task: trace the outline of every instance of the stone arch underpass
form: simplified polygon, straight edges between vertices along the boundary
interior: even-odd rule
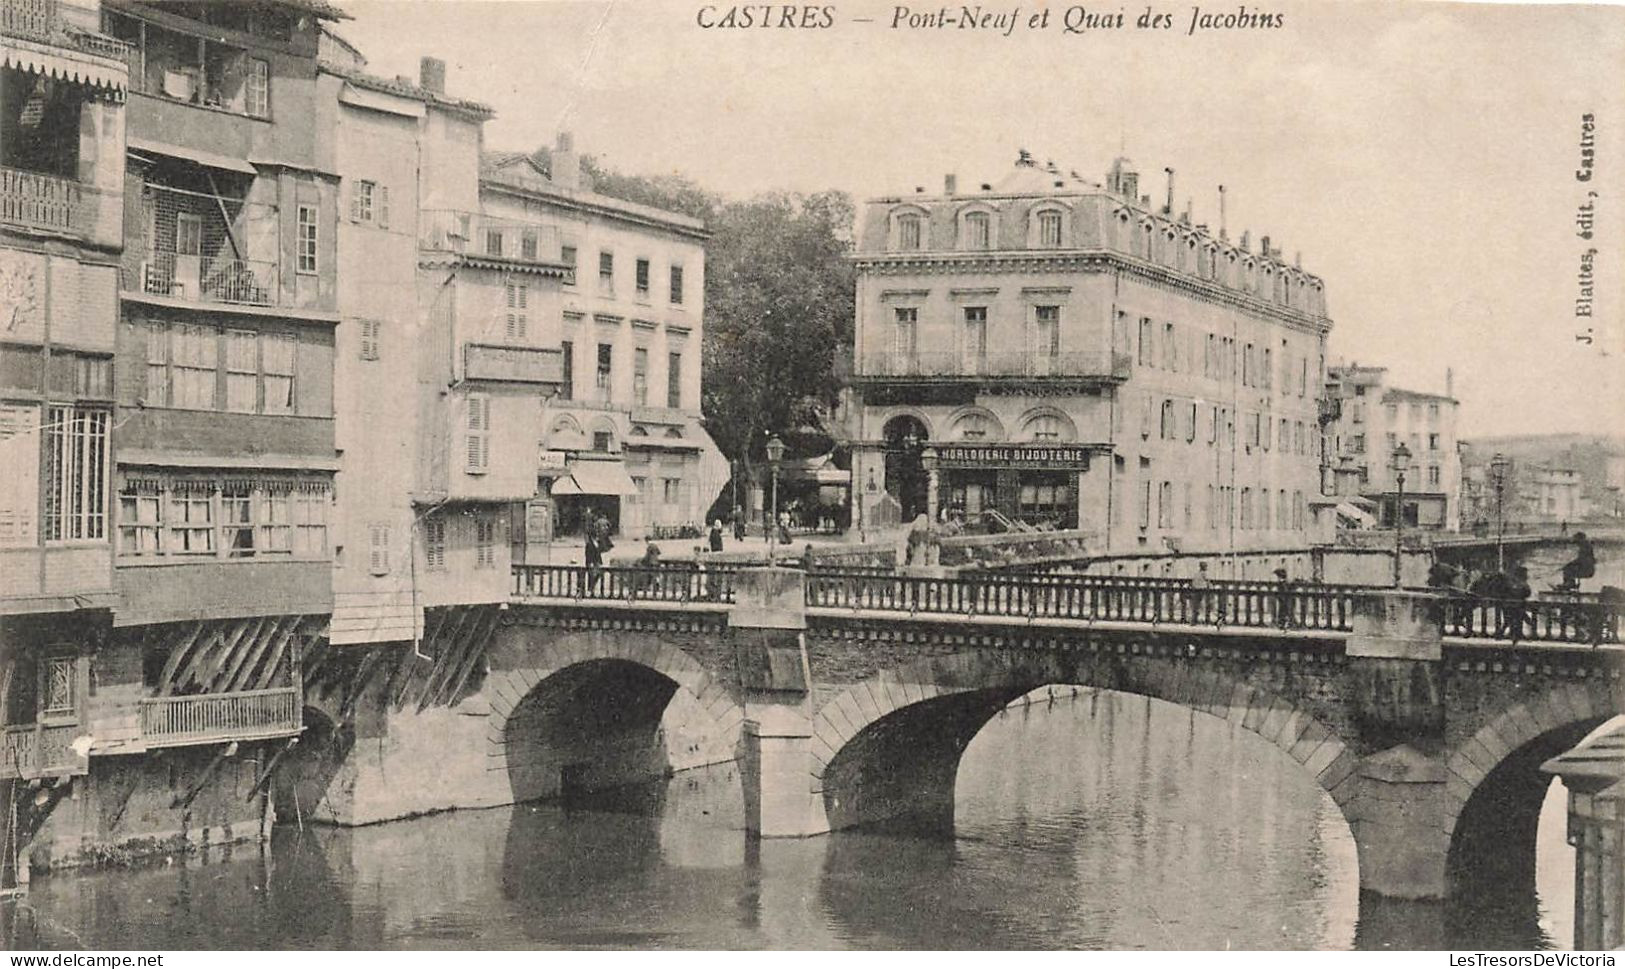
[[[1625,684],[1593,678],[1586,682],[1551,685],[1531,690],[1523,700],[1501,710],[1446,754],[1441,828],[1447,841],[1449,881],[1460,886],[1476,880],[1494,879],[1533,887],[1536,844],[1541,808],[1552,778],[1539,769],[1542,763],[1569,750],[1600,725],[1625,712]],[[1519,893],[1519,897],[1534,897],[1530,891]]]
[[[486,724],[487,770],[506,777],[511,801],[518,802],[656,779],[672,772],[735,759],[743,712],[732,693],[682,648],[649,636],[617,636],[604,629],[548,629],[514,625],[498,637],[485,690],[490,706]]]
[[[1301,704],[1220,670],[1147,660],[1130,663],[1092,661],[1072,652],[997,650],[935,656],[902,664],[850,685],[820,705],[812,721],[811,757],[814,792],[820,794],[830,830],[893,820],[930,828],[952,827],[955,780],[962,752],[982,727],[1008,703],[1033,689],[1062,684],[1104,689],[1154,698],[1235,722],[1281,749],[1306,769],[1347,815],[1357,787],[1351,777],[1360,759],[1337,731]]]

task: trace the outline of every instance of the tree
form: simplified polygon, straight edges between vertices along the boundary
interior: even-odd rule
[[[851,247],[852,202],[843,192],[824,192],[806,196],[778,192],[721,208],[707,250],[704,404],[709,429],[725,454],[754,466],[769,432],[779,433],[795,451],[799,440],[818,436],[839,387],[833,367],[837,354],[852,343],[854,274],[846,256]]]

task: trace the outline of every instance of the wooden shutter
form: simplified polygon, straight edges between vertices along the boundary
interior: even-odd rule
[[[381,322],[374,320],[360,320],[360,359],[370,361],[380,359],[380,348],[379,341]]]
[[[369,571],[375,575],[383,575],[389,573],[389,526],[385,524],[372,524],[369,529]]]
[[[387,186],[379,185],[376,190],[376,198],[375,202],[377,213],[377,224],[383,228],[388,228],[390,211],[389,190]]]
[[[470,395],[467,399],[465,432],[466,472],[472,474],[483,474],[489,469],[490,399],[484,395]]]

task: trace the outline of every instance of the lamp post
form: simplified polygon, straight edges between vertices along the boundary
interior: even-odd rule
[[[1504,533],[1504,508],[1503,499],[1506,476],[1511,462],[1500,452],[1494,455],[1490,464],[1490,472],[1496,498],[1496,534],[1497,572],[1505,572],[1503,539]]]
[[[785,452],[785,446],[776,435],[770,435],[765,447],[766,455],[769,463],[771,478],[771,503],[770,520],[768,524],[768,566],[774,565],[775,545],[778,525],[777,518],[777,473]]]
[[[1404,517],[1404,485],[1411,455],[1404,443],[1400,443],[1393,452],[1390,468],[1394,473],[1397,485],[1397,491],[1395,509],[1395,527],[1394,586],[1398,589],[1402,584],[1402,548]]]

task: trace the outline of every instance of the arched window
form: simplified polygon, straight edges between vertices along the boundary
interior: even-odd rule
[[[992,423],[986,415],[978,412],[971,412],[962,416],[955,422],[952,433],[956,439],[968,441],[980,441],[987,440],[992,436],[993,430]]]
[[[1170,400],[1163,400],[1161,408],[1159,439],[1166,440],[1174,440],[1177,434],[1174,402]]]

